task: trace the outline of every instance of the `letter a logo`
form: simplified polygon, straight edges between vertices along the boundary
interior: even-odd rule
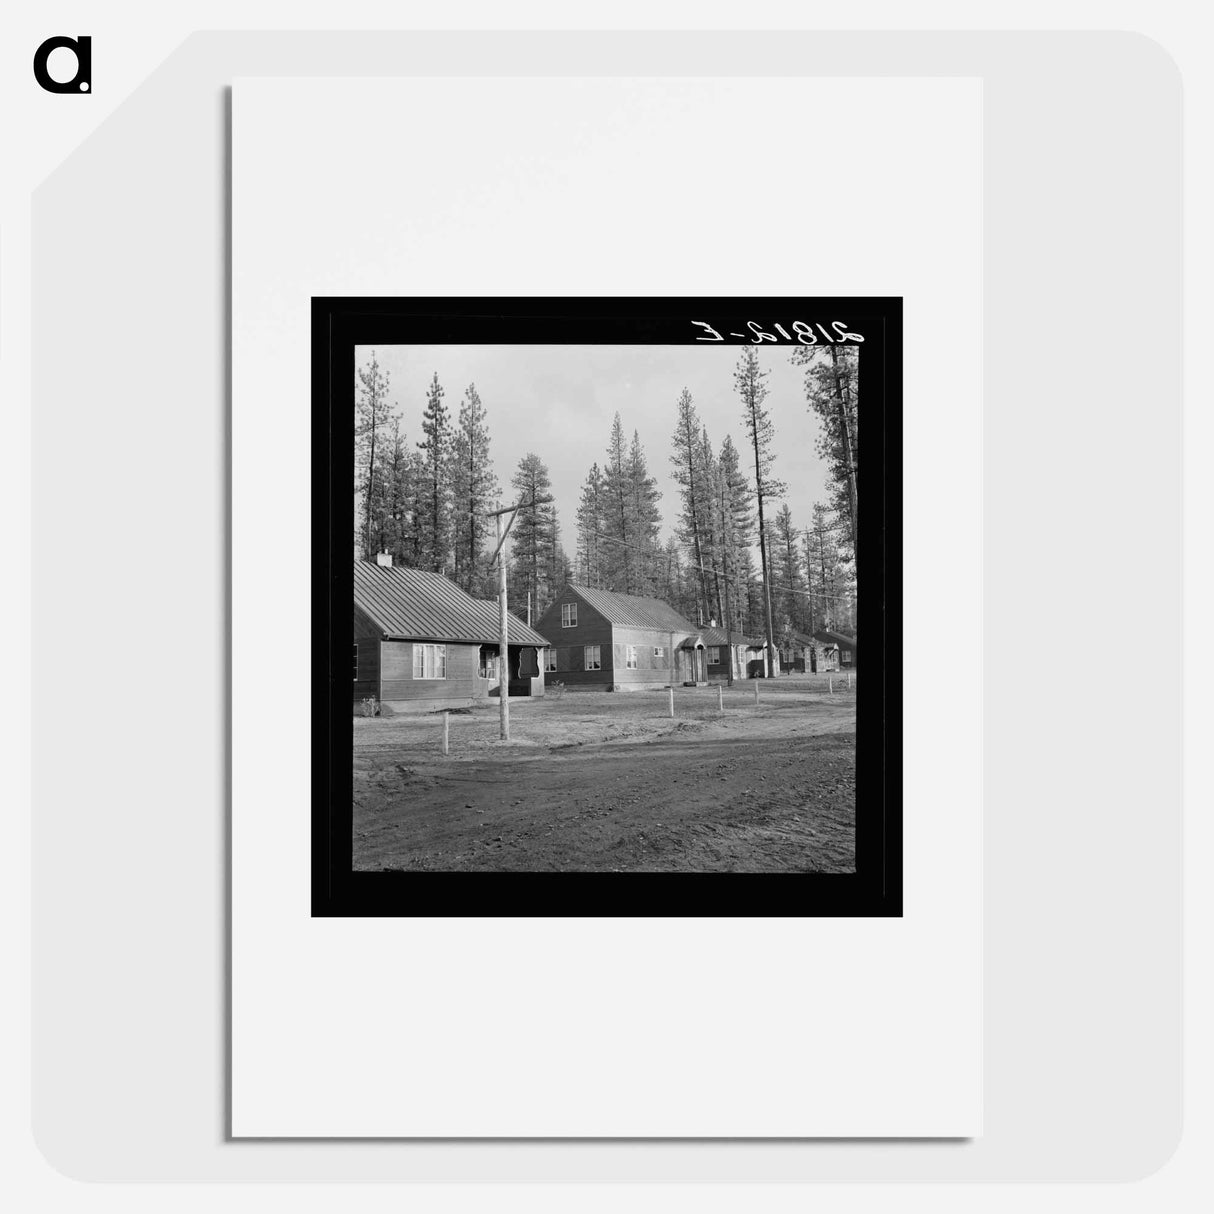
[[[91,92],[91,36],[79,36],[74,39],[63,36],[48,38],[36,50],[33,60],[33,71],[38,84],[48,92],[64,94],[71,93],[79,94]],[[72,51],[76,59],[77,67],[75,76],[70,81],[60,82],[52,78],[46,68],[51,52],[62,48]]]

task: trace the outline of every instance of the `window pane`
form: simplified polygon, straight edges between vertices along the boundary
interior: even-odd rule
[[[414,679],[420,679],[424,677],[424,646],[416,643],[413,644],[413,675]]]

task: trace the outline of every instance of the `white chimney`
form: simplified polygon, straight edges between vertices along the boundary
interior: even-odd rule
[[[393,558],[390,553],[382,552],[377,555],[377,564],[382,567],[392,568],[393,564]]]

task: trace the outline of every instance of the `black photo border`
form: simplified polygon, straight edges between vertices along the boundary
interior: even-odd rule
[[[596,916],[845,917],[902,916],[902,301],[900,297],[792,297],[537,297],[465,298],[315,297],[312,301],[312,916],[499,917]],[[779,323],[791,334],[794,321],[860,334],[860,445],[866,456],[859,506],[858,633],[865,638],[864,686],[857,696],[856,871],[850,874],[650,873],[354,872],[352,813],[352,713],[348,691],[349,639],[352,627],[353,433],[356,346],[405,344],[705,344],[705,323],[729,345],[756,344],[752,321],[770,334]]]

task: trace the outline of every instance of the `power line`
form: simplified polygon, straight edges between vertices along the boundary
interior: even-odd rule
[[[762,584],[762,578],[748,580],[735,574],[726,574],[714,567],[707,567],[701,562],[688,561],[686,567],[727,579],[732,582],[743,585]],[[846,591],[830,594],[801,589],[771,582],[771,590],[829,600],[838,600]],[[594,537],[601,542],[606,542],[637,551],[655,559],[661,559],[663,555],[661,549],[646,549],[597,532],[593,532]]]

